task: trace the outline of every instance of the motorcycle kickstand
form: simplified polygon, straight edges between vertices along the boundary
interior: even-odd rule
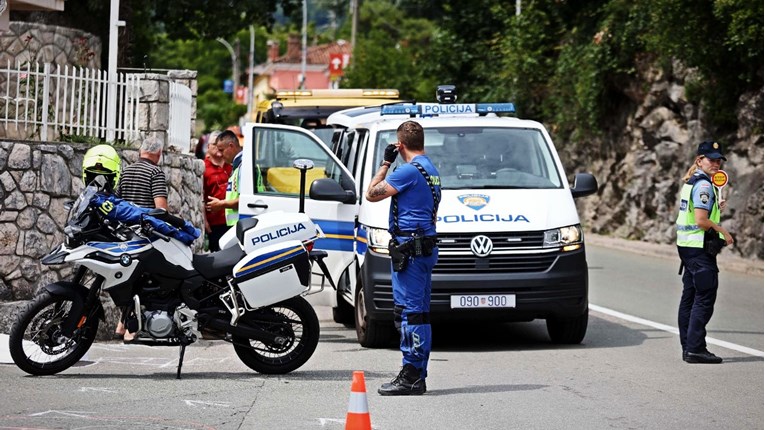
[[[187,346],[185,342],[182,342],[180,346],[180,352],[177,371],[177,377],[176,379],[180,380],[181,378],[181,374],[182,364],[184,357],[186,346]]]

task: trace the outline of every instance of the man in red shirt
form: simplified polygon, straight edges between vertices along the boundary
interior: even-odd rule
[[[226,190],[229,177],[232,171],[232,166],[224,161],[222,152],[216,147],[214,138],[218,136],[211,134],[206,158],[205,159],[205,168],[203,178],[203,201],[207,202],[209,197],[214,197],[221,200],[226,200]],[[204,213],[205,217],[205,231],[208,237],[208,245],[209,251],[214,252],[220,250],[219,241],[222,236],[228,229],[226,222],[224,210],[219,210],[213,211],[207,207]]]

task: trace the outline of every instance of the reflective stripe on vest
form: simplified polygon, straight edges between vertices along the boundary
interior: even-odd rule
[[[226,196],[226,200],[239,199],[239,177],[240,165],[237,168],[233,170],[228,182]],[[227,226],[232,226],[236,224],[239,218],[238,208],[232,209],[226,207],[225,212],[226,222]]]
[[[695,212],[692,199],[692,192],[696,179],[692,180],[682,186],[681,193],[681,205],[676,222],[677,238],[677,246],[696,248],[704,248],[704,231],[696,224],[695,217]],[[712,186],[715,196],[715,200],[708,218],[718,225],[720,221],[719,198],[716,187]],[[707,180],[706,178],[698,178],[697,180]]]

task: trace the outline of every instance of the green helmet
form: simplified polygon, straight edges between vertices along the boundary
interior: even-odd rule
[[[106,177],[111,188],[116,188],[118,182],[121,169],[121,160],[119,155],[112,146],[105,144],[100,144],[89,149],[84,156],[82,165],[83,175],[83,180],[87,186],[96,176],[101,175]]]

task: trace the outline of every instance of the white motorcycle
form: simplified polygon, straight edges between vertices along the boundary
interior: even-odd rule
[[[101,180],[86,187],[71,207],[65,230],[65,241],[42,259],[43,264],[78,264],[73,280],[50,283],[19,313],[11,329],[9,343],[11,356],[19,368],[32,375],[51,375],[65,370],[82,358],[94,341],[99,324],[106,317],[99,297],[103,291],[121,308],[127,329],[136,335],[132,343],[156,346],[181,346],[177,374],[180,379],[185,347],[201,338],[216,338],[231,342],[239,358],[251,369],[264,374],[284,374],[299,368],[313,355],[319,339],[319,321],[313,308],[302,296],[309,292],[313,263],[320,267],[324,278],[334,286],[323,261],[326,251],[312,251],[313,242],[324,235],[303,211],[296,213],[273,212],[238,221],[235,232],[238,244],[215,253],[194,255],[188,245],[170,235],[161,233],[142,217],[140,224],[130,225],[109,219],[93,203],[104,184]],[[146,214],[178,228],[186,222],[159,209]],[[305,190],[305,171],[313,166],[310,160],[296,160],[295,167],[301,170],[301,190]],[[305,195],[301,192],[301,210]]]

